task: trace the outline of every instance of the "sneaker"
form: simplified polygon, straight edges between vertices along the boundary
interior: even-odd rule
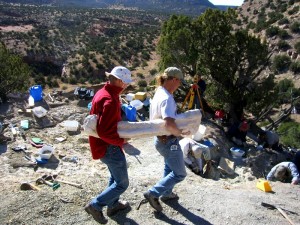
[[[162,202],[163,201],[176,200],[180,199],[178,198],[180,197],[176,194],[172,192],[168,195],[164,196],[161,197]]]
[[[112,216],[116,214],[116,213],[129,207],[129,203],[126,201],[121,201],[119,200],[117,205],[115,207],[111,208],[107,208],[107,216],[111,217]]]
[[[101,224],[106,224],[108,221],[104,216],[102,211],[99,211],[94,208],[91,204],[87,204],[84,208],[85,211],[93,217],[95,221],[99,222]]]
[[[146,199],[148,200],[150,204],[156,211],[161,212],[163,210],[162,207],[159,202],[159,199],[153,196],[148,192],[146,192],[143,194]]]

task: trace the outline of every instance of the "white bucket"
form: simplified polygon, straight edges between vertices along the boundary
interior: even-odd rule
[[[198,130],[193,136],[192,134],[192,139],[196,141],[200,141],[203,137],[205,133],[206,129],[207,128],[203,125],[201,123]]]
[[[36,117],[37,116],[39,118],[43,117],[47,114],[47,110],[40,106],[36,107],[35,106],[32,110],[32,111]]]

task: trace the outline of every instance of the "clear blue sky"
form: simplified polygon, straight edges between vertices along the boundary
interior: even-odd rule
[[[245,0],[208,0],[215,5],[228,5],[237,6],[241,6],[244,1]]]

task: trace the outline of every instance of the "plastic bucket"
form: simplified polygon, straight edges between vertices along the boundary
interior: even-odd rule
[[[136,121],[136,108],[130,105],[124,104],[122,105],[122,109],[125,113],[126,117],[128,120],[128,121],[132,122]]]
[[[31,87],[29,91],[31,96],[33,97],[34,101],[41,101],[42,99],[42,86],[40,85],[35,85]]]
[[[49,145],[43,145],[43,147],[39,150],[39,154],[42,159],[48,159],[53,155],[54,151],[54,147]]]

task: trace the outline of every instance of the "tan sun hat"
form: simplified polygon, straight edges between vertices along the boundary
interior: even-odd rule
[[[181,80],[182,84],[188,85],[187,84],[187,83],[184,79],[182,71],[176,67],[169,67],[165,69],[162,77],[166,78],[173,77]]]

